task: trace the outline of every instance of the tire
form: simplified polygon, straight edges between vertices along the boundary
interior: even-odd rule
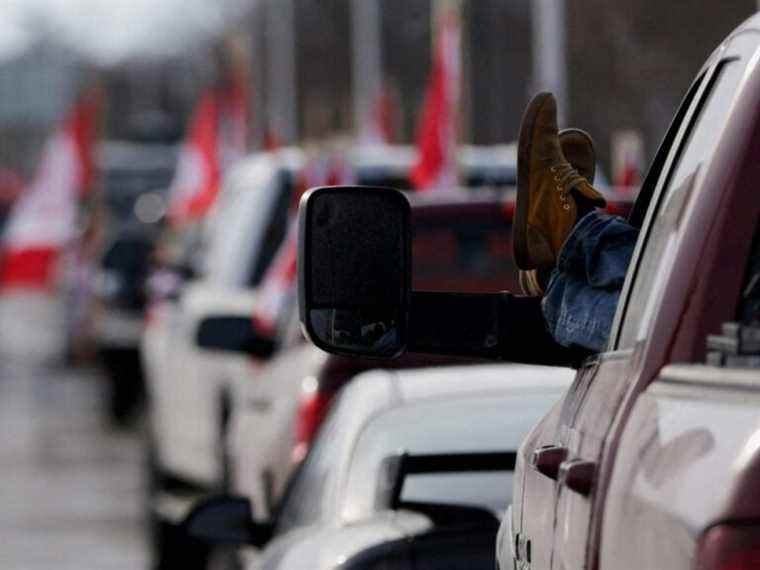
[[[180,526],[161,518],[153,507],[153,501],[158,494],[167,490],[171,483],[168,478],[163,475],[158,459],[157,450],[151,430],[149,425],[147,429],[145,472],[146,485],[145,508],[147,538],[152,570],[206,570],[210,552],[209,546],[188,537]]]

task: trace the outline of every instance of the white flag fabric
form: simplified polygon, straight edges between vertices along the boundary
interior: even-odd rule
[[[33,180],[18,198],[11,210],[2,241],[2,260],[0,268],[0,288],[16,288],[49,289],[55,286],[56,267],[59,256],[76,236],[76,226],[79,203],[90,184],[92,176],[92,143],[97,112],[96,101],[84,98],[75,108],[62,126],[56,130],[45,144],[40,164]]]

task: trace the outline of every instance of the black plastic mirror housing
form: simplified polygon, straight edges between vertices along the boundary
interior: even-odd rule
[[[360,187],[322,187],[307,192],[302,199],[299,212],[299,252],[298,263],[300,320],[306,335],[314,344],[325,351],[341,355],[383,358],[395,357],[405,352],[479,358],[536,364],[576,366],[588,356],[588,350],[559,346],[547,331],[539,299],[517,296],[507,292],[475,294],[448,292],[411,291],[411,210],[408,200],[400,191],[384,188]]]
[[[219,315],[211,315],[200,321],[196,336],[196,346],[209,350],[235,352],[249,355],[261,359],[269,358],[276,351],[276,344],[274,340],[261,335],[257,333],[251,317]]]

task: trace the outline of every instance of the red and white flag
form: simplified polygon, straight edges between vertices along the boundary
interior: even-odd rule
[[[180,153],[176,173],[170,189],[169,220],[176,226],[202,219],[212,206],[218,194],[223,170],[245,155],[248,123],[245,90],[243,80],[235,80],[232,86],[225,88],[209,88],[201,97],[194,112],[186,141]]]
[[[18,288],[50,290],[55,287],[56,270],[59,257],[76,236],[76,221],[80,200],[90,188],[93,176],[93,153],[98,107],[97,97],[93,94],[82,98],[62,124],[46,142],[36,174],[30,185],[24,190],[12,207],[2,241],[2,254],[0,264],[0,289]]]
[[[418,128],[417,138],[418,158],[409,178],[418,190],[454,189],[457,185],[458,178],[457,157],[457,112],[460,94],[460,36],[459,21],[454,11],[444,14],[439,22],[433,66],[426,95],[422,118]]]

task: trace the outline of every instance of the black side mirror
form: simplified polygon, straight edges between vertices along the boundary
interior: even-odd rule
[[[335,354],[386,358],[398,356],[405,351],[492,359],[552,365],[577,365],[587,354],[585,350],[559,346],[546,329],[539,298],[515,296],[507,292],[481,294],[411,291],[411,209],[407,198],[400,191],[384,188],[347,186],[314,188],[302,197],[299,213],[298,283],[300,319],[306,336],[319,348]]]
[[[264,545],[271,539],[273,532],[273,525],[254,522],[251,501],[245,497],[227,496],[222,495],[203,499],[195,505],[182,523],[185,534],[190,537],[209,544],[222,545],[243,546],[250,545],[259,547]]]
[[[276,349],[276,343],[271,339],[261,335],[255,330],[251,317],[213,315],[202,319],[197,330],[196,341],[197,346],[205,349],[243,353],[262,359],[269,358]]]
[[[385,188],[363,187],[323,187],[312,189],[302,197],[299,215],[299,302],[301,322],[307,336],[319,347],[334,353],[375,357],[394,357],[404,352],[408,339],[408,322],[411,282],[411,216],[409,203],[401,192]]]

